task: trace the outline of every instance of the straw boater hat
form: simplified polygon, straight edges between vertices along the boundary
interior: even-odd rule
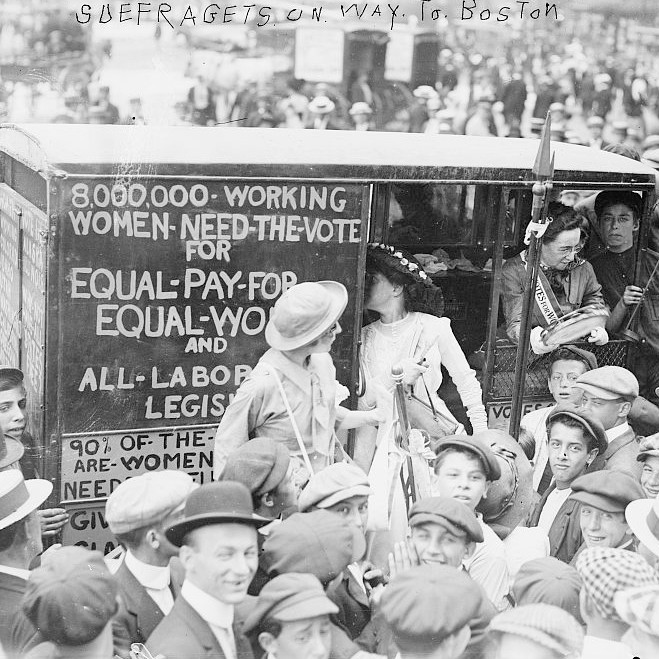
[[[625,518],[631,530],[638,540],[650,550],[653,554],[659,558],[659,497],[654,499],[638,499],[629,503],[625,511]]]
[[[368,104],[368,103],[361,101],[362,102],[357,102],[352,105],[349,111],[350,116],[361,115],[368,115],[372,114],[372,110]]]
[[[277,301],[265,331],[265,337],[268,345],[278,350],[293,350],[309,344],[321,336],[338,321],[347,306],[348,294],[344,285],[334,281],[322,281],[318,282],[303,282],[288,289]]]
[[[329,97],[321,95],[322,96],[317,96],[310,101],[308,107],[308,111],[318,114],[326,114],[332,112],[335,108],[335,104]]]
[[[52,483],[42,479],[25,480],[21,472],[17,469],[11,469],[0,473],[0,530],[8,527],[26,517],[40,506],[52,492]]]

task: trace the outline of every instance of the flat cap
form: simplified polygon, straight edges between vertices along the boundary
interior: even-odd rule
[[[520,636],[532,640],[541,646],[556,652],[561,656],[568,657],[581,656],[583,646],[584,632],[582,627],[573,616],[556,606],[541,603],[523,605],[505,611],[494,617],[490,624],[490,631]]]
[[[319,579],[311,574],[295,573],[288,573],[277,576],[268,582],[260,591],[256,604],[245,621],[243,628],[246,634],[256,629],[265,619],[272,619],[284,622],[301,620],[329,614],[337,613],[339,609],[327,596]]]
[[[422,653],[434,650],[446,638],[468,625],[477,616],[482,600],[482,592],[478,585],[464,572],[448,566],[424,565],[409,569],[397,575],[382,593],[381,610],[385,620],[391,629],[397,646],[401,651]]]
[[[367,496],[371,494],[368,477],[362,469],[353,463],[343,462],[336,462],[313,475],[301,493],[298,502],[298,507],[301,512],[307,511],[314,507],[327,508],[354,496]]]
[[[556,350],[550,354],[549,362],[552,364],[558,361],[571,359],[581,361],[588,365],[589,370],[598,368],[597,358],[592,352],[582,349],[570,344],[566,344],[561,346]]]
[[[649,457],[659,457],[659,432],[641,439],[640,444],[640,450],[637,456],[637,461],[644,461]]]
[[[106,520],[112,534],[123,534],[139,528],[158,523],[178,508],[183,506],[189,494],[198,487],[187,473],[174,470],[164,470],[145,473],[128,479],[119,485],[110,495],[106,503]]]
[[[445,450],[451,448],[456,448],[462,450],[466,450],[476,455],[481,461],[485,470],[487,480],[494,481],[500,478],[501,474],[499,463],[495,455],[486,441],[479,437],[479,432],[471,436],[463,435],[453,435],[442,438],[437,444],[435,450],[438,457]]]
[[[621,398],[632,401],[639,396],[639,386],[637,378],[627,369],[617,366],[605,366],[583,373],[578,379],[574,385],[599,398],[610,400]]]
[[[366,549],[363,533],[338,515],[324,510],[316,510],[311,512],[294,514],[273,528],[263,545],[261,560],[262,566],[269,575],[277,575],[292,572],[308,573],[317,577],[325,585],[338,575],[351,563],[362,558]]]
[[[244,484],[252,494],[259,495],[272,491],[284,480],[290,463],[290,454],[285,445],[270,438],[262,437],[257,437],[242,445],[228,456],[225,467],[219,479],[223,481],[236,481]]]
[[[659,585],[648,585],[617,592],[614,598],[615,609],[621,619],[627,624],[653,636],[659,636]]]
[[[464,537],[473,542],[483,542],[483,533],[475,513],[465,504],[450,497],[428,497],[414,503],[409,512],[409,523],[410,527],[425,523],[433,523],[438,524],[449,530],[455,537]]]
[[[544,557],[528,561],[521,566],[514,580],[512,592],[517,605],[538,604],[550,604],[560,608],[579,619],[579,595],[581,588],[581,580],[575,568],[554,557]]]
[[[596,444],[600,454],[604,452],[608,446],[608,442],[604,428],[601,422],[588,413],[580,409],[575,409],[566,405],[557,405],[555,409],[549,414],[546,420],[546,425],[548,430],[553,423],[560,420],[561,417],[566,417],[578,422],[582,425],[585,432],[596,440]]]
[[[594,204],[594,209],[598,219],[606,207],[616,204],[622,204],[628,206],[638,216],[640,215],[642,199],[638,194],[632,191],[626,190],[618,191],[606,190],[601,192],[596,196]]]
[[[572,484],[572,493],[569,497],[584,504],[592,506],[606,512],[624,512],[627,506],[631,501],[644,498],[645,494],[638,480],[626,472],[613,470],[601,470],[579,476]]]
[[[77,646],[89,643],[98,636],[117,611],[118,585],[109,572],[100,553],[75,546],[68,546],[56,550],[49,554],[40,567],[32,571],[27,584],[22,606],[24,613],[40,632],[43,639],[61,645]]]
[[[576,562],[576,568],[581,576],[583,587],[599,613],[606,619],[617,621],[622,621],[615,609],[614,602],[614,596],[618,591],[648,585],[659,585],[659,578],[653,569],[641,555],[623,549],[605,548],[587,548],[580,553]]]

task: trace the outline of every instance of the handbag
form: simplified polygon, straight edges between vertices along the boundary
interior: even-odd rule
[[[428,434],[431,444],[444,437],[456,434],[459,427],[459,423],[451,417],[439,411],[434,405],[423,375],[420,376],[426,391],[428,402],[423,401],[412,392],[408,395],[407,402],[407,411],[409,422],[411,427],[424,431]]]

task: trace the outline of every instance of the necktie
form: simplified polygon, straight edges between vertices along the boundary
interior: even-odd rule
[[[553,476],[551,470],[549,460],[548,460],[545,466],[540,482],[538,486],[538,493],[541,497],[549,486],[551,482]]]

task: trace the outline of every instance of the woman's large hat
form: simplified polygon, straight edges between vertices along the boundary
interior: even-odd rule
[[[337,322],[347,306],[348,294],[344,285],[334,281],[322,281],[318,282],[303,282],[288,289],[277,301],[265,331],[266,342],[273,348],[286,351],[297,349],[310,343],[319,338]]]
[[[20,470],[16,469],[10,469],[0,473],[0,529],[4,529],[26,517],[40,506],[52,492],[53,484],[46,480],[38,479],[25,480]]]
[[[273,521],[254,514],[251,494],[244,484],[231,481],[223,481],[204,484],[189,495],[186,501],[183,519],[166,529],[166,536],[171,543],[180,547],[188,533],[203,526],[224,523],[229,524],[234,523],[250,525],[258,528]]]

